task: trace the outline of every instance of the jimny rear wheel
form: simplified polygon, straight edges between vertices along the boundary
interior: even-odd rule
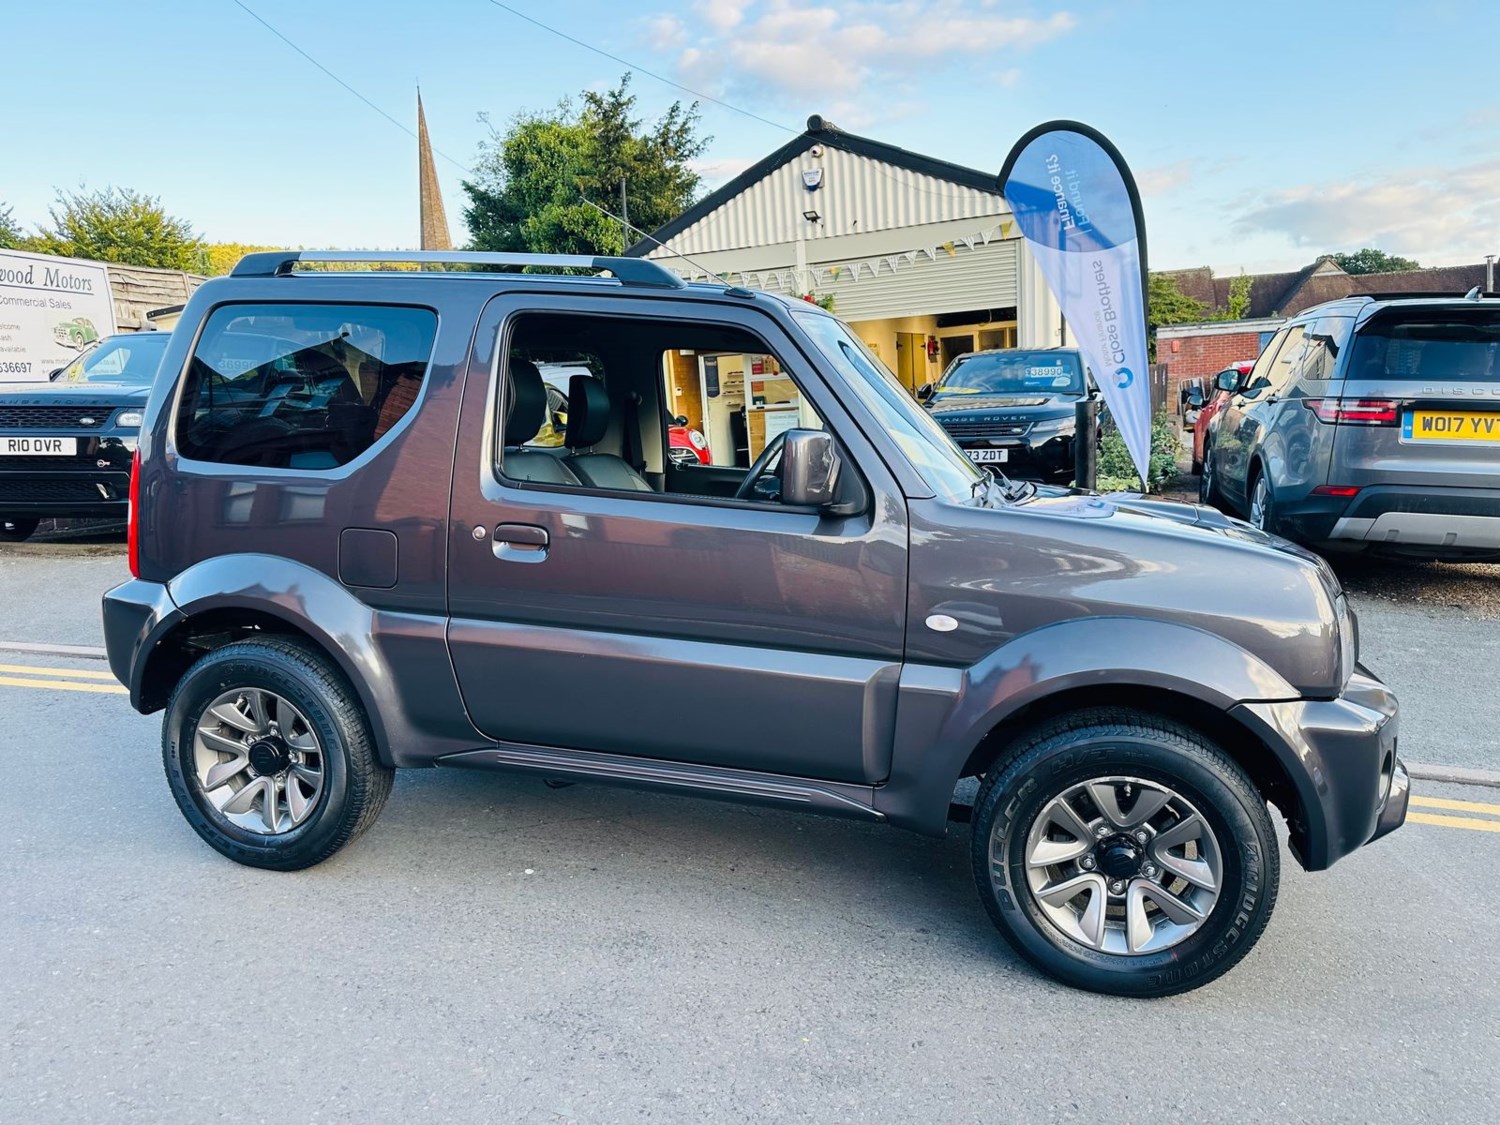
[[[361,703],[342,673],[311,647],[288,639],[270,638],[230,643],[195,662],[175,689],[163,721],[163,761],[169,784],[180,809],[199,836],[222,854],[245,865],[294,871],[323,861],[363,832],[376,818],[391,788],[392,771],[380,764]]]

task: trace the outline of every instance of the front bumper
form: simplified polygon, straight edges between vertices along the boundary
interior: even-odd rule
[[[60,458],[42,457],[0,458],[0,515],[11,517],[116,517],[124,520],[128,509],[131,458],[136,432],[84,436],[65,434],[79,441],[79,454]],[[16,431],[11,436],[36,436],[31,432]]]
[[[1397,754],[1399,727],[1398,705],[1394,694],[1367,670],[1359,666],[1341,696],[1335,699],[1242,703],[1230,712],[1273,750],[1291,779],[1300,811],[1295,817],[1287,810],[1292,826],[1290,845],[1299,862],[1308,870],[1323,870],[1358,848],[1395,830],[1405,821],[1409,799],[1409,777]]]
[[[970,450],[1004,449],[1008,459],[992,465],[1011,478],[1050,481],[1060,479],[1071,481],[1074,474],[1074,463],[1072,434],[1066,434],[1031,441],[1026,438],[965,439],[957,442],[966,453]],[[986,463],[979,467],[992,467]]]

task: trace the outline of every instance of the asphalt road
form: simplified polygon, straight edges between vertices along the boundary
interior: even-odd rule
[[[1048,983],[1016,958],[993,930],[970,884],[965,826],[936,842],[877,826],[587,786],[551,791],[535,781],[437,771],[401,775],[381,821],[357,844],[310,872],[280,875],[238,867],[203,846],[174,809],[159,768],[157,718],[134,715],[91,661],[10,654],[0,704],[0,1120],[31,1123],[168,1121],[885,1122],[1256,1120],[1337,1122],[1486,1121],[1500,1109],[1500,955],[1493,924],[1500,907],[1500,795],[1485,789],[1420,788],[1423,818],[1317,877],[1286,864],[1282,893],[1266,938],[1229,976],[1191,995],[1152,1003],[1101,998]]]

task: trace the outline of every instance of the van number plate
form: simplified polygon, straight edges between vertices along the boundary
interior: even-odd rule
[[[74,456],[77,452],[77,439],[70,437],[0,437],[0,455],[19,456]]]
[[[1492,443],[1500,444],[1500,412],[1452,410],[1412,410],[1403,415],[1402,428],[1402,440],[1406,442]]]
[[[965,451],[969,459],[977,464],[996,463],[1003,463],[1008,461],[1008,450],[1002,449],[969,449]]]

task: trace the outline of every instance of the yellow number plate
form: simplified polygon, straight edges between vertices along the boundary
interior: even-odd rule
[[[1404,441],[1417,442],[1467,442],[1500,443],[1500,412],[1491,412],[1456,410],[1413,410],[1403,415],[1402,436]]]

